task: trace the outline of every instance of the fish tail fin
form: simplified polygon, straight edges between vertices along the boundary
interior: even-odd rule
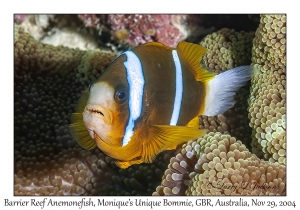
[[[249,66],[241,66],[226,71],[222,73],[217,75],[211,80],[205,83],[204,82],[205,88],[205,97],[203,107],[201,107],[199,114],[209,116],[215,116],[223,113],[229,109],[229,108],[233,107],[235,103],[234,96],[237,90],[238,90],[243,86],[250,80],[253,73],[253,67]]]

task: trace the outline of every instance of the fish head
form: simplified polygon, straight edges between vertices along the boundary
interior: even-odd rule
[[[88,132],[90,136],[95,142],[100,149],[99,145],[99,141],[103,141],[107,144],[114,147],[118,147],[122,146],[122,141],[127,121],[129,116],[128,111],[128,101],[129,95],[127,82],[121,77],[122,73],[122,69],[118,69],[118,62],[113,64],[107,72],[102,76],[94,83],[90,86],[89,93],[89,97],[86,105],[83,112],[83,119],[84,125]]]

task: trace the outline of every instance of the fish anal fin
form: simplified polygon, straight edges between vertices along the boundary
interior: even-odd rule
[[[199,117],[197,116],[191,120],[188,124],[187,126],[190,127],[197,128],[198,130],[199,126]]]
[[[209,80],[213,79],[216,74],[216,73],[211,72],[206,69],[202,66],[200,62],[202,61],[203,55],[207,52],[206,48],[205,48],[200,45],[186,42],[183,41],[179,43],[177,47],[177,51],[182,62],[183,62],[187,65],[197,81],[206,82],[211,81]]]
[[[143,144],[143,148],[142,159],[146,162],[152,162],[158,154],[159,153],[164,150],[173,148],[175,149],[178,145],[186,142],[190,140],[198,138],[206,134],[206,130],[202,130],[194,128],[183,126],[156,125],[149,125],[149,129],[151,129],[151,134],[148,140]]]

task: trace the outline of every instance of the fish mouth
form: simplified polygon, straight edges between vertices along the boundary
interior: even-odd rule
[[[91,114],[99,115],[98,116],[102,118],[107,125],[111,125],[113,123],[113,119],[111,111],[104,107],[100,106],[95,106],[89,105],[91,106],[86,106],[85,110],[83,111]]]
[[[92,109],[87,108],[87,111],[94,113],[97,113],[103,116],[104,117],[103,111],[102,113],[100,110]]]

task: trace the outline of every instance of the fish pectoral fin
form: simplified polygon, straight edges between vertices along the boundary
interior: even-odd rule
[[[203,55],[207,52],[206,48],[205,48],[200,45],[186,42],[183,41],[178,44],[177,49],[179,56],[183,62],[187,65],[197,81],[206,82],[212,80],[216,74],[216,73],[211,72],[206,69],[202,66],[200,62],[202,61]]]
[[[187,126],[189,127],[196,128],[198,129],[199,127],[199,116],[197,116],[191,120],[188,124]]]
[[[83,118],[82,113],[84,109],[87,102],[89,96],[88,89],[84,90],[86,91],[83,91],[81,96],[78,102],[77,108],[76,109],[76,113],[73,113],[71,116],[71,123],[73,123],[69,126],[71,133],[72,137],[77,141],[79,145],[85,149],[91,150],[97,146],[95,142],[91,139],[88,132],[85,127],[83,122]]]
[[[84,124],[79,122],[80,123],[76,123],[69,125],[72,137],[76,140],[79,145],[85,149],[86,149],[90,150],[95,148],[97,146],[95,142],[93,141],[88,133],[88,132],[84,126]],[[78,113],[74,113],[71,115],[80,114]]]
[[[81,114],[84,110],[88,100],[89,96],[89,92],[88,88],[86,89],[82,92],[77,104],[76,111],[77,112],[81,112]]]
[[[143,163],[143,160],[141,159],[135,159],[137,160],[125,161],[115,160],[116,165],[121,168],[124,169],[125,169],[131,166],[132,165]]]
[[[176,144],[175,146],[167,148],[164,149],[166,150],[174,150],[178,147],[177,146]]]
[[[152,162],[159,153],[164,150],[168,150],[172,148],[176,149],[177,145],[178,145],[186,142],[190,140],[198,138],[206,134],[206,130],[202,130],[194,128],[183,126],[156,125],[149,125],[150,132],[148,133],[151,133],[148,141],[143,144],[143,148],[142,159],[146,162]]]

